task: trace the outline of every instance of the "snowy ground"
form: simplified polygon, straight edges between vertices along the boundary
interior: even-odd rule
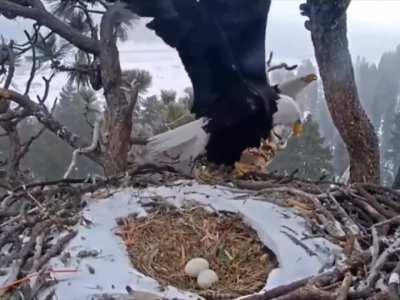
[[[64,264],[58,257],[52,260],[51,265],[54,269],[77,268],[78,272],[61,277],[57,275],[61,280],[56,287],[57,298],[61,300],[92,299],[96,295],[105,293],[114,294],[126,293],[126,286],[130,286],[135,291],[149,292],[148,297],[139,299],[156,299],[157,295],[172,299],[194,299],[188,294],[171,287],[163,291],[159,289],[157,282],[141,274],[133,268],[127,255],[121,239],[115,235],[116,225],[115,219],[133,213],[144,215],[145,212],[140,203],[147,201],[156,196],[161,196],[169,202],[179,206],[186,201],[195,202],[218,209],[241,213],[246,221],[258,232],[260,238],[277,256],[279,263],[279,268],[273,270],[264,288],[268,289],[284,284],[318,273],[322,267],[331,264],[333,257],[340,255],[340,249],[325,240],[319,239],[311,239],[303,241],[316,255],[309,255],[301,246],[296,246],[293,242],[284,232],[294,235],[300,239],[307,233],[304,220],[296,215],[291,211],[266,202],[238,197],[241,191],[222,187],[216,187],[201,185],[187,181],[183,181],[173,186],[138,189],[127,188],[118,190],[110,197],[103,199],[88,199],[88,207],[83,211],[83,215],[94,223],[90,227],[80,226],[78,235],[65,250],[71,254],[70,263]],[[96,257],[80,259],[76,255],[83,250],[97,250],[100,254]]]

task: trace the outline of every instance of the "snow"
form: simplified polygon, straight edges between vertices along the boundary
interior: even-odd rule
[[[146,214],[140,203],[159,196],[171,203],[179,207],[187,201],[198,203],[217,210],[222,210],[240,213],[246,222],[258,232],[260,238],[277,256],[280,266],[272,272],[266,283],[265,290],[316,274],[335,257],[340,256],[340,249],[327,241],[322,239],[309,239],[302,241],[318,255],[309,256],[303,248],[297,245],[283,232],[287,232],[301,239],[304,233],[310,235],[306,227],[305,220],[295,214],[290,209],[282,208],[270,203],[251,198],[243,199],[243,191],[225,187],[201,185],[191,181],[180,181],[171,186],[153,187],[142,189],[125,188],[115,191],[113,195],[103,199],[88,198],[88,207],[82,212],[83,216],[94,223],[88,227],[82,225],[78,226],[78,234],[67,247],[66,251],[70,252],[71,258],[69,264],[65,265],[60,258],[55,258],[50,262],[52,269],[78,268],[76,273],[65,275],[56,274],[58,279],[62,279],[56,286],[56,292],[58,299],[91,299],[97,294],[117,294],[126,293],[126,286],[130,286],[135,291],[149,292],[152,297],[148,299],[156,299],[156,295],[170,299],[196,299],[189,293],[170,287],[161,290],[156,281],[135,270],[130,261],[121,239],[115,235],[116,227],[116,219],[134,213],[141,215]],[[78,252],[82,250],[95,250],[99,251],[99,256],[81,259],[77,258]],[[95,270],[94,274],[90,274],[88,265]]]

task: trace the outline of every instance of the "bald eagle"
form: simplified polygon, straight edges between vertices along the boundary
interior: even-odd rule
[[[177,149],[181,160],[194,159],[205,151],[208,160],[217,164],[231,165],[240,158],[242,151],[250,147],[259,147],[261,139],[269,136],[274,124],[274,114],[280,111],[279,106],[288,107],[291,97],[279,93],[279,88],[274,88],[268,83],[265,62],[265,36],[268,13],[271,1],[266,0],[125,0],[129,9],[140,16],[154,18],[146,26],[151,29],[167,44],[176,49],[192,83],[194,94],[193,112],[198,120],[153,137],[147,143],[148,157],[150,158],[162,152]]]

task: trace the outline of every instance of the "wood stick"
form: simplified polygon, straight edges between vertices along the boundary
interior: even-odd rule
[[[390,300],[398,300],[400,299],[399,295],[400,279],[400,261],[399,261],[396,266],[394,270],[392,272],[389,278],[388,286],[388,290],[390,298]]]
[[[368,286],[372,288],[375,284],[378,278],[379,274],[379,272],[382,268],[389,257],[390,255],[399,250],[400,244],[400,238],[399,238],[389,246],[378,258],[375,263],[372,267],[370,272],[367,278],[367,282]]]
[[[345,300],[348,298],[349,290],[351,286],[352,282],[352,276],[350,272],[347,272],[340,288],[337,294],[338,294],[336,300]]]

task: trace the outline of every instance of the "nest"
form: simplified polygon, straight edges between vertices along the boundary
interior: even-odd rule
[[[210,213],[203,208],[197,207],[192,209],[180,210],[159,210],[151,212],[148,216],[137,218],[132,216],[123,220],[119,233],[123,239],[126,245],[133,264],[139,271],[155,279],[163,286],[170,285],[199,294],[207,299],[224,298],[230,298],[253,293],[258,291],[264,287],[269,273],[277,266],[277,261],[274,255],[259,239],[256,232],[242,221],[239,215]],[[195,278],[191,278],[184,273],[185,264],[191,259],[196,257],[202,257],[208,260],[211,268],[219,275],[219,281],[209,290],[201,290],[197,285]]]

